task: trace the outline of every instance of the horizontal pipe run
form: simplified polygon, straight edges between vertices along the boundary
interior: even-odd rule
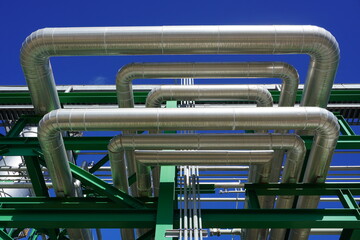
[[[283,84],[279,104],[281,106],[294,106],[299,82],[299,77],[297,71],[289,64],[278,62],[250,62],[246,63],[135,63],[129,64],[121,68],[116,77],[116,84],[118,103],[120,108],[134,108],[134,103],[132,81],[137,78],[155,79],[164,78],[182,78],[186,77],[201,78],[259,78],[263,77],[276,78],[282,78]],[[194,98],[199,100],[209,98],[215,100],[220,97],[228,99],[231,97],[246,99],[251,99],[257,101],[258,106],[269,107],[273,105],[272,95],[264,89],[256,87],[232,86],[221,85],[211,86],[202,85],[197,87],[191,86],[175,86],[170,89],[166,86],[160,87],[160,89],[153,89],[148,95],[146,107],[158,107],[168,94],[174,99],[186,100],[190,98]],[[132,175],[135,170],[133,153],[130,150],[125,152],[127,164],[128,175]],[[156,188],[159,181],[158,174],[154,174],[154,184]],[[129,134],[134,133],[126,131],[125,134]],[[159,169],[155,169],[154,172],[159,172]],[[221,87],[220,90],[215,88]]]
[[[247,198],[243,197],[237,197],[239,198],[233,197],[228,198],[224,197],[212,198],[206,197],[202,197],[201,196],[200,201],[205,202],[245,202]],[[332,197],[321,197],[320,200],[322,202],[339,202],[340,204],[340,200],[338,198]],[[227,193],[245,193],[240,191],[239,192],[232,191]],[[183,201],[184,199],[183,197],[179,197],[178,199],[179,201]],[[360,201],[360,198],[355,198],[354,197],[355,201]],[[227,192],[222,192],[225,193]]]
[[[307,54],[311,56],[310,64],[302,101],[302,105],[307,106],[313,105],[323,107],[327,105],[330,90],[333,83],[339,61],[339,47],[335,39],[329,32],[322,28],[314,26],[235,26],[173,26],[151,27],[100,27],[78,28],[45,28],[34,32],[25,39],[21,51],[21,63],[27,83],[31,92],[32,101],[38,114],[44,113],[61,107],[56,91],[53,74],[49,58],[53,56],[119,55],[207,54]],[[311,96],[311,91],[319,93]]]
[[[214,166],[233,165],[260,165],[268,163],[273,157],[273,151],[271,150],[244,151],[206,150],[184,151],[180,150],[166,151],[158,150],[136,150],[135,154],[137,165],[142,167],[151,166],[168,166],[180,166],[184,165],[199,166],[203,165],[205,166],[210,165]]]
[[[279,102],[279,106],[294,106],[299,82],[299,77],[295,68],[288,64],[280,62],[241,62],[237,63],[133,63],[125,66],[120,69],[116,77],[116,81],[117,95],[119,107],[127,108],[134,107],[132,83],[133,79],[151,79],[174,78],[182,78],[187,76],[195,79],[206,78],[219,78],[223,79],[230,78],[280,78],[282,81],[282,89]],[[213,98],[218,94],[212,94],[212,100]],[[206,87],[206,85],[201,85],[201,88]],[[224,85],[214,85],[217,86],[222,86],[226,88]],[[153,88],[152,95],[154,90]]]
[[[255,101],[258,107],[273,107],[273,101],[271,93],[265,88],[260,86],[246,85],[175,85],[164,85],[153,89],[149,93],[146,99],[146,108],[156,108],[161,107],[161,103],[168,100],[185,101],[218,100],[238,100]],[[225,66],[227,71],[224,75],[228,76],[230,68],[235,64],[198,64],[176,64],[175,68],[176,68],[178,74],[183,66],[183,72],[188,72],[188,67],[194,74],[207,74],[212,75],[216,67],[219,71],[214,72],[218,75]],[[238,69],[234,72],[238,72],[240,75],[249,77],[254,76],[258,76],[269,70],[270,63],[248,63],[246,64],[238,64]],[[289,94],[282,94],[286,96],[286,101],[290,102],[289,97],[294,100],[291,104],[294,105],[297,87],[298,83],[297,78],[291,78],[292,82],[287,82],[283,84],[288,88],[290,86],[295,85]],[[158,67],[159,67],[158,71],[149,71],[152,73],[156,72],[157,76],[166,75],[170,72],[171,67],[174,67],[174,64],[159,64]],[[142,66],[139,64],[134,67],[134,69],[140,66],[143,72],[142,76],[145,77],[148,67],[156,66],[156,64],[147,64]],[[153,174],[153,184],[155,190],[159,188],[159,174]],[[121,91],[119,94],[119,101],[122,101],[123,95]],[[120,84],[120,87],[124,85],[129,88],[130,81],[126,84]],[[158,172],[160,170],[155,166],[154,172]],[[128,171],[132,171],[133,167],[128,167]],[[288,66],[277,63],[278,66]],[[270,76],[274,76],[274,72],[273,70]],[[275,68],[274,63],[272,63],[273,69]],[[125,70],[132,67],[125,67]],[[132,107],[135,102],[131,102]],[[122,83],[121,78],[118,82]],[[130,153],[125,152],[126,156]],[[257,131],[264,133],[265,131]],[[154,195],[158,195],[156,191]],[[119,74],[121,77],[121,70]],[[128,164],[128,166],[133,164]]]
[[[266,149],[271,150],[283,149],[288,151],[289,166],[284,170],[284,174],[289,182],[294,182],[299,172],[298,169],[301,168],[306,151],[304,143],[300,137],[293,135],[269,134],[208,134],[204,135],[198,134],[191,134],[181,135],[167,134],[165,135],[120,135],[112,139],[108,147],[109,151],[109,157],[112,169],[113,176],[124,175],[124,165],[123,152],[128,149],[136,150],[138,149],[145,150],[149,149],[156,150],[180,150],[184,149],[193,150],[234,150],[243,149],[262,150]],[[141,195],[150,196],[150,169],[149,171],[138,176],[138,188]],[[271,168],[266,163],[266,167],[262,166],[258,173],[257,178],[259,182],[266,182]],[[124,182],[118,182],[114,186],[124,184]],[[114,177],[114,183],[118,178]],[[170,154],[165,151],[164,154]],[[121,187],[126,189],[126,186]]]
[[[229,229],[225,229],[211,228],[210,231],[210,236],[232,235],[241,235],[243,230],[239,228]],[[318,228],[313,228],[310,230],[310,234],[313,235],[341,235],[341,234],[343,230],[342,228],[324,229]]]
[[[38,136],[54,186],[67,186],[62,190],[64,196],[73,194],[72,179],[62,138],[59,132],[68,130],[75,131],[135,130],[235,130],[249,128],[256,130],[267,129],[285,130],[290,129],[315,130],[316,134],[309,159],[309,165],[313,175],[317,175],[316,179],[306,179],[307,182],[313,182],[320,177],[325,179],[339,133],[339,127],[336,117],[325,109],[317,108],[284,108],[253,108],[247,109],[225,108],[215,112],[208,109],[177,109],[117,109],[105,110],[79,109],[75,111],[64,109],[53,111],[43,117],[39,124]],[[216,145],[222,142],[217,138]],[[63,184],[56,184],[59,180]]]

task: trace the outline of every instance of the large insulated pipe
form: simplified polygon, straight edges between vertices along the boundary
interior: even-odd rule
[[[31,94],[32,101],[37,114],[44,114],[54,109],[60,108],[60,104],[56,89],[51,65],[49,60],[50,56],[78,56],[101,55],[153,55],[186,54],[309,54],[311,58],[301,106],[326,106],[339,62],[339,47],[334,37],[325,29],[315,26],[235,26],[173,26],[151,27],[111,27],[67,28],[48,28],[37,30],[27,37],[21,50],[21,63]]]
[[[135,150],[135,157],[137,164],[137,170],[140,168],[145,168],[148,166],[155,166],[159,165],[164,166],[173,166],[175,165],[180,166],[184,165],[209,166],[207,165],[216,166],[222,166],[255,165],[268,163],[273,157],[273,150],[234,150],[230,151],[226,150],[196,150],[192,151],[176,150],[167,151],[159,150]]]
[[[271,94],[265,87],[254,85],[163,85],[153,89],[149,93],[146,100],[146,107],[153,108],[161,107],[162,102],[170,100],[183,101],[220,100],[240,100],[255,101],[258,107],[273,107],[273,99]],[[158,193],[159,179],[159,174],[153,174],[154,191],[156,197]],[[288,96],[295,96],[297,87],[295,87],[292,92]],[[159,168],[155,166],[153,173],[159,173]],[[256,64],[248,64],[253,67],[258,65]],[[290,84],[284,83],[287,87]],[[128,166],[133,164],[128,162]],[[295,97],[292,102],[295,103]],[[288,101],[290,99],[284,98]],[[291,82],[295,84],[295,81]]]
[[[325,178],[328,170],[339,133],[339,127],[336,117],[325,109],[313,108],[289,108],[285,107],[276,109],[264,108],[246,109],[226,108],[214,112],[208,109],[184,109],[180,112],[175,109],[126,109],[98,110],[86,109],[74,111],[62,109],[53,111],[46,115],[39,124],[39,139],[55,188],[65,195],[73,194],[72,180],[62,137],[59,131],[72,130],[117,130],[121,129],[130,130],[206,130],[210,129],[219,130],[232,130],[250,128],[255,130],[268,129],[283,130],[292,129],[311,130],[315,131],[315,135],[307,169],[311,169],[312,174],[321,179]]]
[[[278,78],[282,79],[282,89],[279,101],[279,106],[294,106],[299,82],[299,77],[295,68],[288,64],[281,62],[242,62],[238,63],[134,63],[126,65],[119,70],[116,79],[117,96],[119,107],[124,108],[134,108],[134,102],[132,86],[132,80],[137,79],[182,78],[184,77],[198,78]],[[129,175],[133,174],[135,169],[132,151],[125,151],[127,162]],[[219,90],[217,94],[212,94],[214,98],[221,93]],[[283,159],[283,155],[277,157]],[[152,105],[151,100],[148,105]],[[226,91],[230,94],[229,90]],[[259,103],[258,105],[263,105]],[[278,171],[280,171],[280,166]]]
[[[157,167],[169,165],[186,166],[213,165],[211,166],[234,165],[253,165],[257,166],[270,163],[273,159],[273,151],[223,151],[216,151],[212,150],[206,151],[202,150],[192,151],[185,151],[181,150],[177,151],[156,151],[152,150],[144,151],[135,151],[137,179],[138,182],[148,182],[151,188],[151,179],[149,174],[151,165]],[[160,186],[155,186],[155,181],[152,181],[155,189]],[[148,191],[146,195],[150,195],[152,191]]]
[[[272,150],[281,149],[288,150],[288,159],[284,174],[293,180],[289,182],[296,182],[306,151],[304,143],[302,139],[295,135],[267,134],[192,134],[181,135],[173,134],[166,134],[164,135],[118,135],[111,140],[108,147],[111,166],[114,184],[122,188],[126,188],[127,181],[122,181],[116,176],[121,176],[125,175],[126,171],[124,167],[124,157],[123,153],[128,149],[137,150],[135,149],[148,150],[180,150],[184,149],[195,150],[237,150],[241,149],[262,150]],[[145,172],[138,173],[137,183],[140,196],[149,196],[151,193],[151,185],[150,170],[148,167]],[[259,182],[266,182],[269,175],[269,167],[263,167],[258,173],[256,179]],[[162,158],[178,154],[180,152],[167,151],[159,153],[159,158]],[[182,155],[190,154],[194,151],[183,151]],[[205,158],[202,162],[210,164],[210,161]],[[213,159],[217,156],[209,156],[209,159]],[[226,159],[224,159],[222,164],[226,164]],[[177,158],[181,159],[184,157],[180,155]],[[181,160],[182,165],[185,162]]]
[[[282,89],[279,101],[279,106],[294,106],[299,82],[299,77],[295,68],[287,63],[279,62],[239,62],[237,63],[134,63],[126,65],[120,69],[116,77],[116,81],[117,95],[119,107],[127,108],[134,107],[134,103],[132,85],[132,81],[136,79],[151,79],[180,78],[189,77],[198,79],[205,78],[255,78],[280,78],[282,81]],[[219,90],[216,94],[206,94],[205,91],[215,90],[208,87],[203,92],[199,92],[199,94],[203,93],[203,100],[206,96],[214,98],[221,94]],[[159,90],[166,91],[164,95],[172,92],[165,87]],[[152,92],[149,96],[154,94],[154,97],[160,100],[157,92]],[[189,93],[183,92],[182,96],[188,96]],[[154,101],[150,99],[148,105],[155,105],[150,102]],[[201,85],[201,88],[206,88],[206,85]],[[223,85],[215,85],[219,87],[226,87]],[[236,98],[236,92],[232,95]],[[175,88],[174,91],[181,91]],[[229,92],[229,87],[225,91]],[[185,86],[189,87],[192,85],[185,85]],[[223,97],[227,99],[224,93]],[[218,99],[223,99],[219,97]]]
[[[282,130],[293,129],[311,130],[316,131],[309,160],[308,167],[317,178],[325,178],[339,133],[339,126],[336,117],[330,112],[324,109],[313,107],[304,107],[296,108],[284,107],[282,108],[226,108],[214,110],[205,108],[201,109],[185,108],[180,111],[176,109],[165,109],[161,108],[153,109],[78,109],[61,109],[52,111],[44,116],[39,123],[38,137],[55,189],[63,196],[73,196],[74,188],[64,145],[60,132],[69,130],[78,131],[134,130],[238,130],[251,128],[255,130],[268,129]]]
[[[153,89],[149,93],[146,100],[146,108],[156,108],[161,107],[162,102],[167,101],[191,101],[220,100],[238,100],[255,101],[258,107],[273,107],[273,99],[271,94],[265,87],[254,85],[162,85]]]

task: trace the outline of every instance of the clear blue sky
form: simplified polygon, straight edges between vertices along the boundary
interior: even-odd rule
[[[178,1],[51,1],[4,1],[0,2],[0,73],[1,85],[26,85],[19,62],[19,52],[23,41],[31,32],[44,27],[101,26],[141,26],[174,25],[250,25],[254,24],[279,25],[317,25],[325,28],[333,34],[339,43],[341,51],[341,60],[335,83],[359,83],[357,62],[360,51],[360,1],[356,0],[340,1],[317,1],[313,0],[293,1],[254,1],[226,0],[190,1],[186,0]],[[239,61],[285,61],[294,65],[299,71],[302,84],[305,78],[308,62],[308,56],[292,55],[294,56],[138,56],[116,57],[65,57],[53,58],[52,61],[56,84],[114,84],[115,75],[118,69],[125,64],[136,61]]]

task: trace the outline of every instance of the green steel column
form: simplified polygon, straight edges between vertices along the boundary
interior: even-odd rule
[[[175,182],[176,170],[174,166],[161,166],[160,181],[160,187],[158,203],[158,209],[157,213],[156,224],[155,239],[157,240],[166,239],[170,238],[165,238],[165,234],[166,230],[170,230],[173,229],[173,213],[175,197]]]
[[[343,230],[339,239],[340,240],[359,240],[360,238],[360,230],[356,229],[343,229]]]
[[[155,236],[155,240],[166,239],[170,238],[165,238],[165,234],[166,230],[170,230],[174,228],[173,219],[174,218],[173,213],[175,201],[175,186],[176,168],[173,166],[162,166],[160,173],[160,183],[159,187],[160,187],[158,203],[158,207],[156,223]],[[166,101],[166,108],[177,108],[177,102],[175,101]],[[165,133],[171,133],[169,131]]]
[[[48,197],[48,190],[41,170],[41,166],[39,160],[39,158],[34,156],[24,156],[24,158],[27,169],[29,176],[30,177],[34,192],[36,196],[43,196]]]

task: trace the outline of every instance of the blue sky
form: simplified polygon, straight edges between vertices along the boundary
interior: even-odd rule
[[[249,1],[231,0],[215,1],[211,0],[205,1],[89,1],[0,1],[0,29],[1,33],[0,54],[0,73],[1,85],[26,85],[19,62],[19,55],[22,42],[31,32],[43,27],[102,26],[144,26],[177,25],[259,25],[318,25],[330,31],[336,38],[339,43],[341,51],[341,60],[335,83],[359,83],[357,62],[360,51],[360,1],[353,0],[345,1],[316,1],[312,0],[294,1]],[[309,60],[307,56],[302,55],[280,56],[238,56],[139,56],[105,57],[60,57],[51,59],[55,78],[57,84],[113,84],[117,70],[125,64],[136,61],[144,62],[169,61],[283,61],[292,63],[299,71],[302,84],[305,78]],[[204,80],[208,84],[217,82]],[[138,81],[139,83],[151,83],[144,81]],[[228,83],[235,83],[228,79]],[[323,239],[319,237],[315,239]]]

